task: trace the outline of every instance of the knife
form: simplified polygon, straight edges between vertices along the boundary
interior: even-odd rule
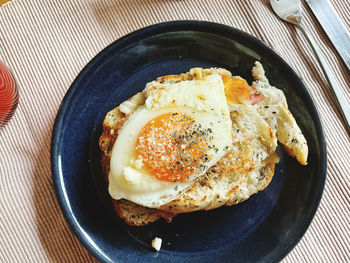
[[[331,4],[330,4],[328,0],[305,0],[308,5],[319,22],[339,54],[346,66],[350,72],[350,35],[342,23]]]

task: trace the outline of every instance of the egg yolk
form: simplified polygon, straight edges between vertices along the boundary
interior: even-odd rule
[[[224,85],[224,89],[227,100],[229,105],[238,104],[244,104],[246,103],[255,104],[261,100],[265,98],[263,94],[257,91],[251,86],[249,86],[246,80],[242,78],[238,77],[231,77],[223,75],[222,74],[222,78]]]
[[[182,113],[166,113],[155,118],[150,121],[143,127],[138,136],[136,146],[136,153],[141,156],[144,165],[151,175],[155,176],[159,180],[172,182],[188,180],[191,175],[203,169],[205,163],[209,158],[206,153],[209,148],[207,141],[211,138],[211,129],[203,129],[201,125],[197,123],[192,117]]]

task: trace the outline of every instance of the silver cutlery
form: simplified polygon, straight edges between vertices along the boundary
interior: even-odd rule
[[[343,24],[332,6],[328,0],[304,0],[310,8],[320,24],[326,33],[333,45],[342,59],[345,65],[350,73],[350,35]]]
[[[303,34],[312,48],[315,53],[317,59],[320,64],[326,78],[331,87],[332,87],[341,111],[340,111],[344,120],[346,128],[350,131],[350,107],[345,98],[339,86],[337,81],[320,51],[315,41],[312,37],[307,31],[301,22],[302,18],[302,10],[300,0],[270,0],[270,3],[275,13],[282,19],[286,21],[295,25]]]

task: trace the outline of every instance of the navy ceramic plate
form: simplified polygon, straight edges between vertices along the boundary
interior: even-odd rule
[[[302,237],[311,221],[320,201],[325,180],[326,168],[326,151],[321,124],[313,102],[300,79],[288,64],[271,49],[255,38],[239,30],[227,26],[205,22],[191,21],[179,21],[159,24],[139,30],[116,41],[96,56],[82,71],[71,86],[62,103],[56,119],[52,137],[51,157],[53,178],[59,203],[72,230],[91,253],[102,262],[214,262],[273,262],[281,260],[296,244]],[[309,162],[307,166],[302,166],[279,150],[281,160],[276,167],[274,178],[268,188],[239,205],[176,216],[171,224],[160,221],[144,227],[131,227],[120,222],[113,212],[112,204],[107,192],[100,166],[100,152],[97,145],[98,138],[102,130],[101,124],[107,112],[145,87],[145,83],[162,75],[186,72],[192,67],[223,67],[251,81],[250,72],[255,60],[261,61],[272,84],[280,88],[285,92],[289,106],[304,134],[309,144]],[[151,240],[155,237],[162,237],[163,243],[161,251],[156,253],[150,248]]]

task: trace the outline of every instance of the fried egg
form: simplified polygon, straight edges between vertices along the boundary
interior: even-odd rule
[[[109,184],[109,193],[115,199],[126,199],[138,204],[148,207],[158,207],[175,199],[177,194],[192,184],[194,180],[201,176],[221,158],[230,148],[232,144],[231,129],[232,124],[226,99],[223,80],[217,73],[200,78],[172,83],[161,83],[154,81],[147,84],[144,93],[146,98],[145,104],[129,113],[131,115],[119,131],[117,139],[113,146],[110,163]]]

